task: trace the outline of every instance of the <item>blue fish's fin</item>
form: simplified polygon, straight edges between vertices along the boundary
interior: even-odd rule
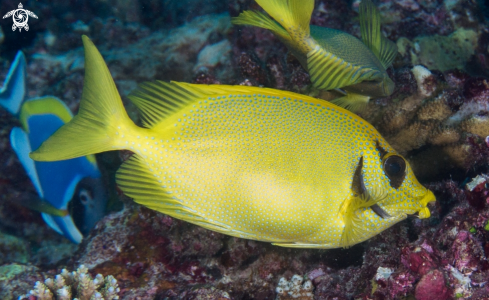
[[[51,215],[46,213],[41,213],[43,219],[49,227],[50,227],[58,233],[62,235],[63,233],[59,227],[54,220],[54,216]]]
[[[366,80],[371,80],[380,76],[380,71],[378,70],[349,63],[330,52],[325,51],[324,48],[318,45],[311,51],[307,55],[307,65],[311,80],[311,81],[316,88],[323,90],[330,90],[352,85],[359,83]]]
[[[9,70],[8,74],[0,91],[0,105],[9,111],[12,115],[17,115],[22,103],[25,98],[26,92],[26,60],[24,55],[20,50],[16,56]]]
[[[267,29],[271,31],[278,36],[286,40],[292,40],[289,34],[280,24],[261,12],[255,11],[244,11],[237,17],[232,17],[232,24],[237,25],[249,25]]]
[[[12,129],[10,136],[10,143],[18,158],[32,182],[40,198],[44,198],[44,193],[42,188],[40,182],[34,161],[29,157],[29,153],[32,151],[28,136],[21,128],[17,127]]]
[[[377,57],[385,68],[389,67],[396,56],[398,51],[397,45],[382,35],[381,30],[381,20],[380,13],[371,0],[362,0],[359,9],[360,21],[362,40]]]
[[[56,231],[64,236],[74,243],[78,244],[82,242],[83,237],[82,235],[75,225],[70,215],[63,217],[58,217],[43,213],[42,216],[45,222],[52,228]]]
[[[334,104],[351,111],[355,112],[362,111],[368,103],[371,97],[358,94],[353,94],[355,93],[348,92],[345,96],[329,101],[333,103],[335,103]]]

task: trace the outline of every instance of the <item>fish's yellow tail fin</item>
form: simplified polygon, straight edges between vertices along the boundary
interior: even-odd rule
[[[52,161],[63,160],[116,149],[117,143],[117,128],[122,126],[126,128],[135,126],[126,113],[114,82],[108,69],[101,55],[87,36],[82,36],[85,52],[85,70],[84,85],[78,114],[73,119],[58,130],[35,151],[30,154],[31,158],[38,161]]]
[[[297,41],[302,42],[310,36],[310,29],[309,25],[314,7],[314,0],[255,0],[275,21],[272,20],[263,14],[258,12],[246,11],[241,14],[232,20],[233,24],[240,25],[251,25],[263,28],[269,29],[279,36],[286,39],[286,40],[291,38]]]
[[[286,30],[290,33],[292,31],[299,31],[309,37],[310,31],[309,25],[314,6],[314,0],[256,0],[257,3],[274,19]]]
[[[278,23],[266,15],[260,12],[254,11],[244,11],[237,17],[233,17],[231,22],[235,25],[250,25],[270,30],[276,35],[283,39],[288,40],[290,39],[290,36],[286,30]]]

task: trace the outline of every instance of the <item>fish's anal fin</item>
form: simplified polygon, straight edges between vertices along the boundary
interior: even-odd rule
[[[349,92],[345,95],[345,96],[331,100],[330,102],[331,102],[336,105],[351,111],[354,112],[359,112],[363,110],[366,106],[370,100],[371,97],[353,93]]]
[[[191,208],[187,206],[180,200],[167,191],[166,192],[165,186],[154,172],[153,167],[148,163],[138,154],[133,154],[128,160],[123,163],[116,173],[116,182],[123,192],[128,196],[134,199],[134,201],[149,208],[160,212],[216,231],[225,232],[227,229],[225,225],[209,220],[201,216]]]
[[[281,247],[294,248],[303,248],[320,249],[324,249],[337,248],[337,245],[331,243],[329,244],[318,244],[302,243],[299,242],[295,243],[272,243],[272,245]]]
[[[307,54],[307,66],[311,81],[316,88],[323,90],[331,90],[356,84],[366,80],[370,80],[379,76],[379,71],[366,67],[359,66],[347,62],[341,58],[323,49],[321,46],[318,45]]]
[[[363,42],[377,57],[385,68],[389,67],[396,56],[398,51],[396,44],[384,37],[381,32],[381,21],[380,13],[371,0],[362,0],[359,9],[361,33]]]

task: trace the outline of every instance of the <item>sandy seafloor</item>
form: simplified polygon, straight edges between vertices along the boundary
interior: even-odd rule
[[[489,167],[489,6],[482,0],[374,0],[382,16],[382,29],[385,36],[397,44],[399,52],[388,72],[397,86],[392,96],[372,101],[360,115],[373,124],[395,149],[408,159],[421,183],[436,193],[437,202],[429,206],[432,216],[428,219],[409,218],[367,241],[348,249],[319,250],[279,248],[266,243],[225,236],[158,213],[136,204],[118,190],[113,179],[115,171],[128,154],[113,152],[96,156],[109,197],[108,212],[78,246],[47,227],[38,212],[19,205],[15,199],[36,192],[9,143],[10,130],[21,123],[4,109],[0,109],[0,299],[37,298],[29,294],[37,281],[43,282],[66,269],[71,272],[84,265],[70,282],[59,283],[58,289],[65,285],[82,299],[89,299],[97,287],[92,279],[98,274],[114,276],[118,286],[114,293],[122,299],[483,299],[489,299]],[[12,18],[0,19],[0,80],[4,80],[18,49],[23,51],[27,61],[27,99],[49,95],[57,96],[75,113],[78,108],[83,83],[84,63],[81,34],[88,35],[101,52],[107,63],[131,118],[138,120],[138,112],[126,97],[141,82],[152,80],[171,80],[208,84],[235,84],[270,87],[316,96],[307,73],[270,32],[254,27],[233,26],[229,19],[248,9],[260,9],[252,0],[89,0],[63,1],[22,1],[24,8],[34,12],[39,18],[29,18],[29,31],[12,31]],[[311,24],[343,30],[359,38],[358,1],[316,0]],[[0,15],[18,8],[18,1],[4,0],[0,2]],[[60,294],[37,299],[71,299]],[[467,183],[478,176],[479,183],[468,188]]]

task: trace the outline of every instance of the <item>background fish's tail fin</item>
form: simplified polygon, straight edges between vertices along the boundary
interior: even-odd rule
[[[260,12],[254,11],[244,11],[237,17],[233,17],[231,22],[235,25],[250,25],[270,30],[276,35],[285,40],[290,40],[290,36],[288,33],[280,24],[273,20],[268,16]]]
[[[233,20],[233,24],[252,25],[269,29],[280,34],[284,33],[278,29],[287,31],[289,36],[301,40],[310,36],[310,28],[309,26],[311,17],[314,7],[314,0],[255,0],[278,24],[271,20],[264,21],[266,17],[263,14],[254,12],[245,12]],[[242,23],[237,23],[238,19]]]
[[[135,127],[134,123],[130,120],[124,108],[115,84],[107,67],[101,55],[87,36],[82,36],[85,52],[85,73],[82,97],[78,114],[69,122],[58,130],[35,151],[30,154],[31,158],[38,161],[53,161],[62,160],[118,149],[118,128],[124,127],[124,129]]]

